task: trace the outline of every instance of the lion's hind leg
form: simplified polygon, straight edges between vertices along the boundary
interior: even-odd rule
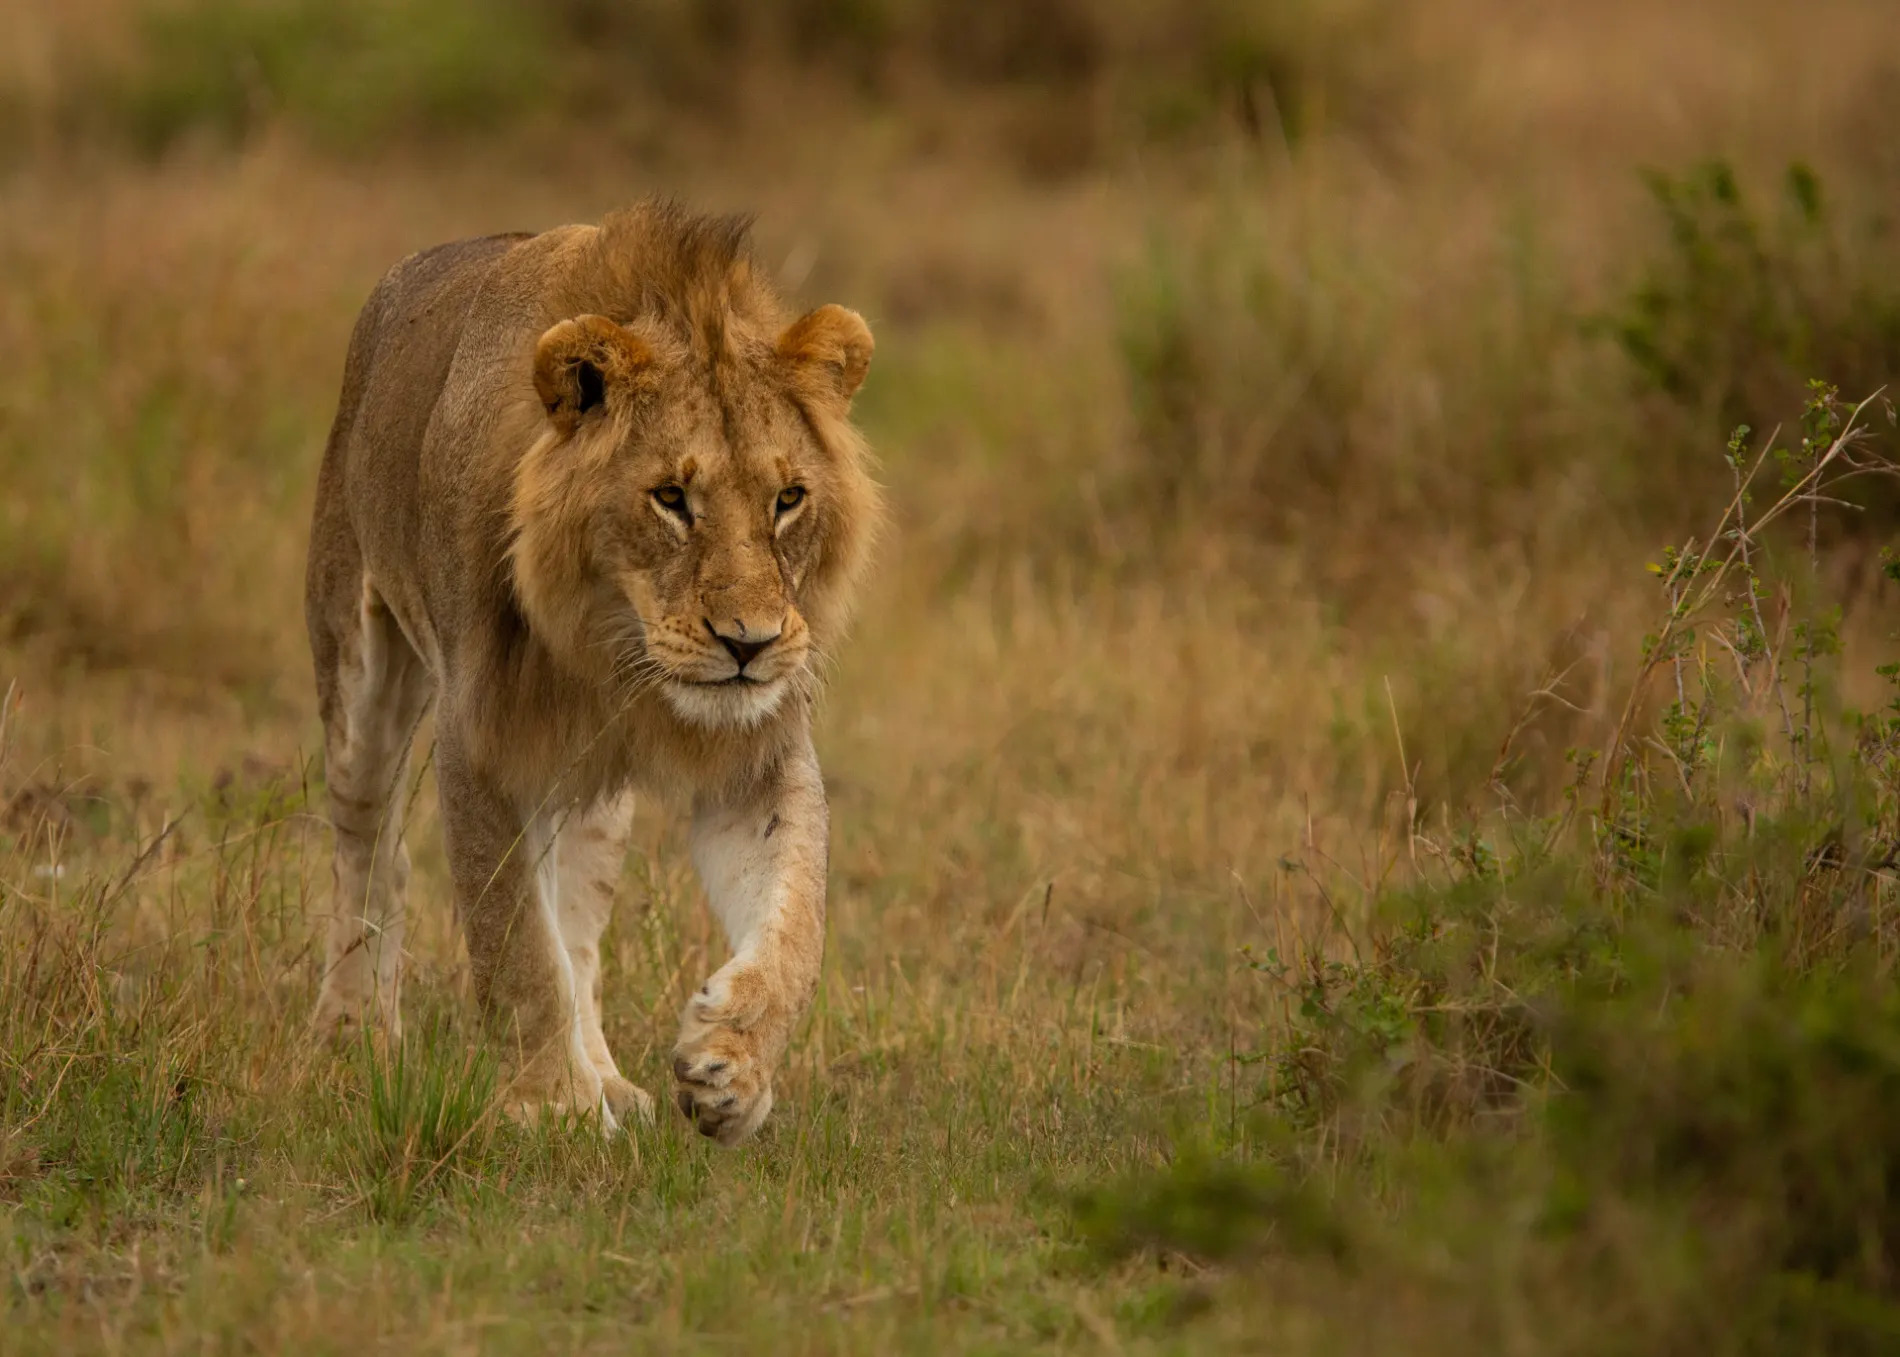
[[[311,617],[325,740],[329,808],[336,836],[333,897],[322,980],[313,1026],[320,1035],[349,1040],[367,1024],[380,1022],[392,1038],[400,1033],[399,987],[408,858],[403,840],[404,784],[412,740],[434,689],[429,673],[370,580],[363,575],[352,614],[339,607]]]

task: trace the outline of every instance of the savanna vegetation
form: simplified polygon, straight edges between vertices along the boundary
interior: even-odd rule
[[[378,1351],[1877,1353],[1900,1343],[1900,593],[1887,552],[1900,521],[1891,385],[1900,375],[1900,31],[1882,0],[1430,4],[940,0],[73,0],[0,12],[0,1353]],[[435,240],[584,219],[651,191],[760,213],[759,254],[798,296],[858,306],[880,337],[860,408],[897,510],[882,569],[830,685],[820,737],[834,809],[828,972],[760,1139],[726,1153],[674,1117],[622,1137],[498,1118],[452,926],[426,763],[411,793],[412,908],[404,1041],[334,1056],[306,1041],[330,850],[299,607],[304,526],[353,312],[384,266]],[[661,1090],[676,1012],[720,952],[671,813],[646,805],[606,952],[608,1035],[633,1079]]]

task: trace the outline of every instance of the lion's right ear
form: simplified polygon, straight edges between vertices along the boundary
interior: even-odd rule
[[[654,352],[639,337],[602,315],[588,314],[559,322],[548,330],[537,341],[534,370],[535,387],[551,423],[564,436],[571,434],[586,415],[616,399],[624,399],[642,387],[654,363]]]
[[[788,365],[796,387],[812,398],[848,405],[867,374],[874,350],[873,336],[860,314],[835,304],[826,304],[794,321],[781,335],[776,343],[780,359]]]

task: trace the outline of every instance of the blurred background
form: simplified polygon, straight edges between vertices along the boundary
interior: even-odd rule
[[[1632,698],[1676,589],[1662,547],[1711,532],[1737,486],[1730,454],[1799,445],[1811,378],[1857,402],[1900,375],[1900,25],[1883,0],[72,0],[0,4],[0,910],[3,990],[0,1184],[49,1352],[126,1322],[251,1324],[247,1298],[379,1287],[402,1303],[325,1314],[334,1341],[460,1350],[444,1272],[360,1269],[357,1226],[409,1219],[417,1140],[374,1083],[299,1055],[329,874],[300,590],[309,503],[355,311],[388,265],[440,240],[581,221],[653,192],[758,215],[758,255],[796,299],[862,310],[879,342],[858,407],[895,505],[894,530],[827,697],[819,737],[834,809],[829,974],[758,1151],[712,1162],[671,1123],[624,1153],[489,1144],[444,1194],[458,1228],[409,1240],[417,1259],[451,1256],[478,1183],[504,1181],[567,1277],[604,1269],[585,1302],[477,1270],[531,1343],[546,1314],[720,1325],[738,1265],[775,1343],[816,1294],[852,1307],[864,1351],[953,1320],[992,1351],[1164,1325],[1152,1265],[1076,1280],[1063,1212],[1036,1185],[1170,1163],[1195,1136],[1240,1161],[1299,1165],[1388,1206],[1433,1136],[1527,1126],[1519,1233],[1499,1236],[1495,1180],[1471,1168],[1464,1207],[1413,1232],[1428,1255],[1391,1311],[1404,1350],[1600,1351],[1606,1304],[1659,1352],[1708,1351],[1774,1277],[1868,1275],[1846,1327],[1892,1339],[1899,1095],[1890,1071],[1900,1032],[1885,978],[1792,1007],[1748,988],[1890,972],[1899,948],[1888,834],[1900,802],[1900,725],[1884,725],[1897,587],[1881,570],[1900,496],[1869,479],[1763,536],[1762,589],[1716,601],[1725,625]],[[660,1090],[678,1004],[720,954],[673,821],[649,807],[607,954],[608,1033],[633,1077]],[[426,777],[414,800],[410,1012],[456,1013],[460,967]],[[1203,1187],[1334,1259],[1345,1246],[1255,1181]],[[1355,1324],[1399,1294],[1375,1269],[1366,1285],[1298,1273],[1289,1290]],[[1673,1033],[1665,1060],[1653,1027],[1685,954],[1733,961]],[[1540,1138],[1540,1090],[1615,1086],[1631,1098]],[[1700,1170],[1712,1144],[1735,1152],[1682,1214],[1657,1163]],[[1564,1250],[1523,1222],[1584,1219],[1582,1181],[1615,1208]],[[1438,1248],[1456,1216],[1466,1310],[1444,1311]],[[1622,1009],[1645,918],[1680,923]],[[205,1276],[113,1311],[112,1277]],[[1735,1253],[1696,1253],[1682,1220],[1734,1220]],[[304,1310],[270,1311],[257,1347],[309,1332]],[[752,1223],[737,1266],[698,1219]],[[1819,1284],[1775,1292],[1833,1316],[1852,1307]],[[1863,848],[1870,886],[1815,883]],[[1872,448],[1900,451],[1880,403],[1865,411]],[[227,1170],[247,1174],[256,1208],[219,1196]],[[1626,735],[1626,782],[1591,760]],[[1769,1323],[1757,1351],[1885,1349],[1801,1347]],[[1732,1090],[1768,1090],[1724,1123]]]
[[[0,651],[24,701],[34,783],[152,784],[300,767],[315,745],[299,600],[307,508],[354,310],[389,263],[441,239],[588,219],[648,192],[759,214],[759,251],[795,296],[861,308],[880,338],[861,408],[898,512],[882,568],[826,723],[829,766],[873,844],[897,802],[915,890],[891,890],[890,913],[1007,909],[1026,881],[1073,876],[1105,918],[1153,906],[1156,879],[1224,892],[1327,824],[1355,844],[1387,827],[1399,792],[1426,821],[1509,796],[1548,801],[1568,775],[1563,750],[1604,736],[1656,608],[1656,548],[1713,522],[1732,489],[1730,431],[1798,423],[1807,379],[1823,377],[1857,400],[1899,371],[1900,28],[1880,0],[1528,3],[1500,0],[973,4],[928,0],[81,0],[7,6],[0,24]],[[1822,523],[1823,565],[1856,657],[1885,645],[1874,557],[1895,510],[1873,493]]]
[[[290,777],[318,749],[299,607],[306,518],[354,311],[391,262],[442,239],[585,220],[649,192],[759,215],[758,250],[795,298],[862,309],[880,342],[859,415],[881,455],[897,521],[824,722],[847,875],[877,894],[873,950],[916,943],[945,912],[986,928],[1040,880],[1076,882],[1075,908],[1122,927],[1266,878],[1290,848],[1323,839],[1377,858],[1397,816],[1441,823],[1509,801],[1546,808],[1570,779],[1564,751],[1607,737],[1656,617],[1658,547],[1711,526],[1734,488],[1725,449],[1735,425],[1796,428],[1810,377],[1859,399],[1899,373],[1900,31],[1882,0],[1604,0],[1600,3],[1138,0],[548,0],[74,0],[6,6],[0,26],[0,660],[16,687],[14,787],[86,788],[72,822],[123,825],[145,788]],[[1896,506],[1872,489],[1818,525],[1827,597],[1844,600],[1847,696],[1885,653],[1890,594],[1876,567]]]
[[[1900,277],[1894,247],[1900,33],[1878,0],[1375,4],[1372,0],[1056,0],[1044,5],[893,0],[75,0],[0,13],[0,411],[0,638],[13,665],[65,676],[134,670],[236,697],[252,717],[309,710],[297,605],[304,519],[353,312],[383,267],[428,242],[584,219],[652,191],[760,214],[760,251],[795,295],[861,308],[881,339],[861,415],[883,456],[901,525],[849,671],[886,695],[903,681],[942,682],[967,703],[973,665],[1012,665],[1012,701],[1034,706],[1065,685],[1143,685],[1174,709],[1176,666],[1204,685],[1200,732],[1169,729],[1178,768],[1272,769],[1361,814],[1399,771],[1355,746],[1399,714],[1436,793],[1456,798],[1489,772],[1497,712],[1557,662],[1587,711],[1626,603],[1647,607],[1644,552],[1720,509],[1729,431],[1798,419],[1805,380],[1822,376],[1858,399],[1900,368]],[[1856,588],[1890,508],[1830,522],[1830,560]],[[1016,627],[1076,630],[1078,646]]]

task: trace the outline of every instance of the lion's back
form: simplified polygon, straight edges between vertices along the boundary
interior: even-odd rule
[[[457,240],[416,252],[388,270],[372,290],[359,315],[349,345],[339,403],[318,477],[307,586],[312,600],[335,592],[322,586],[330,575],[352,580],[365,566],[395,593],[401,594],[406,552],[416,542],[419,513],[418,459],[425,435],[448,376],[470,307],[497,261],[529,234],[517,233]]]
[[[470,307],[496,261],[527,236],[515,234],[475,238],[437,246],[410,256],[384,274],[367,300],[353,334],[328,459],[341,461],[344,474],[366,474],[365,458],[407,460],[412,475],[414,457],[443,388]],[[396,469],[378,465],[378,473]]]

